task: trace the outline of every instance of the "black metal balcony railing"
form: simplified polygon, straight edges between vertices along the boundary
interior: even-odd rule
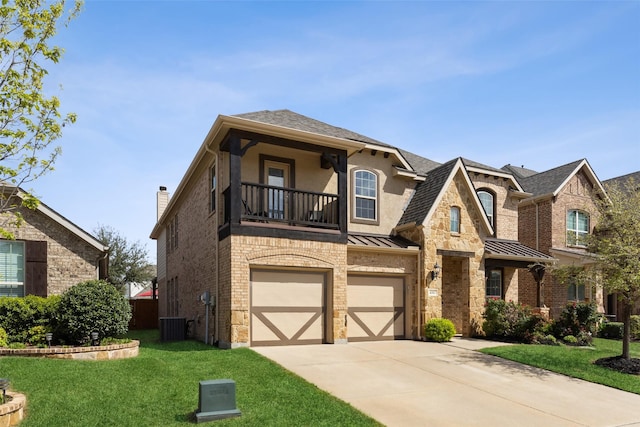
[[[307,226],[334,229],[339,229],[338,206],[338,196],[334,194],[304,191],[295,189],[243,182],[241,186],[241,220],[265,223],[282,223],[295,226]],[[230,196],[229,187],[223,192],[224,200],[224,215],[225,223],[230,222]]]

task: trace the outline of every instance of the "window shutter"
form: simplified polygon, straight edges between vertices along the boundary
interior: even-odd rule
[[[47,284],[47,241],[25,241],[25,296],[30,294],[38,296],[46,297],[48,293]]]

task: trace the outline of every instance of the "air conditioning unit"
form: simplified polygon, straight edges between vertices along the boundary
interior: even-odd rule
[[[174,341],[185,340],[186,336],[186,319],[183,317],[160,317],[160,338],[162,342],[169,341]]]

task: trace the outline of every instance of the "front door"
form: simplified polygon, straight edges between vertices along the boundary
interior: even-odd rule
[[[265,181],[268,186],[266,198],[267,212],[269,218],[278,219],[284,219],[288,217],[288,200],[287,193],[285,189],[289,187],[289,164],[268,160],[264,162],[265,177]],[[277,188],[270,188],[272,187],[279,187]]]

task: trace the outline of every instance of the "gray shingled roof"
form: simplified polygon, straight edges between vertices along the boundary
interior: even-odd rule
[[[560,186],[575,170],[584,159],[580,159],[571,163],[548,170],[519,180],[521,185],[525,191],[531,193],[536,196],[553,193],[558,190]]]
[[[368,234],[356,233],[348,233],[348,244],[354,246],[371,248],[390,249],[406,249],[410,247],[419,247],[419,245],[411,241],[399,236],[389,236]]]
[[[487,238],[485,241],[485,254],[487,258],[500,259],[509,259],[536,262],[534,261],[550,262],[554,260],[554,258],[548,255],[528,247],[517,241],[501,239]]]
[[[422,224],[427,215],[441,191],[458,159],[453,159],[428,173],[425,180],[417,185],[414,193],[406,209],[398,223],[400,225],[411,223]]]
[[[523,167],[519,167],[508,164],[501,168],[502,170],[512,174],[519,182],[522,178],[526,178],[539,173],[539,172],[529,169]]]
[[[505,171],[501,169],[500,169],[480,163],[469,159],[463,158],[462,157],[463,164],[464,162],[465,167],[473,167],[490,171],[496,172],[504,175]]]
[[[416,172],[424,175],[442,165],[442,164],[407,151],[402,149],[398,149],[402,155]]]
[[[605,189],[611,186],[619,186],[621,190],[625,191],[629,190],[627,187],[629,181],[633,180],[636,188],[635,189],[636,191],[640,191],[640,171],[630,173],[622,176],[616,177],[603,181],[602,183]]]
[[[285,109],[272,111],[268,110],[233,115],[232,117],[236,117],[279,126],[334,137],[379,145],[387,147],[392,147],[392,146],[349,130],[331,125]]]

